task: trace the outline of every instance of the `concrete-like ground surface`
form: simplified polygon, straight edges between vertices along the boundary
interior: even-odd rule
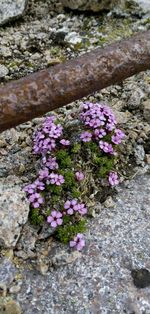
[[[150,224],[149,220],[150,212],[150,174],[138,175],[126,186],[118,187],[119,192],[115,199],[114,206],[109,208],[104,208],[90,223],[88,232],[86,235],[86,247],[77,259],[70,264],[63,265],[63,262],[58,265],[44,276],[35,271],[25,269],[23,272],[23,283],[21,291],[18,293],[17,298],[25,314],[91,314],[121,314],[125,313],[130,314],[150,314],[150,287],[139,288],[134,285],[132,275],[134,269],[150,269]],[[142,280],[147,280],[146,285],[150,284],[149,277],[146,273],[146,278],[139,277],[138,285],[142,285]]]

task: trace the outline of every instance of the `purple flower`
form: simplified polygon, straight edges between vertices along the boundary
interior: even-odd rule
[[[91,141],[92,135],[90,132],[86,131],[84,132],[80,135],[80,139],[84,142],[88,142]]]
[[[63,129],[61,125],[59,124],[56,125],[55,122],[56,118],[53,116],[46,118],[41,128],[40,128],[34,133],[33,140],[34,144],[33,149],[34,153],[41,154],[45,154],[48,152],[50,152],[55,149],[56,145],[56,139],[57,139],[61,136],[62,136]]]
[[[58,175],[56,179],[56,183],[54,184],[58,185],[58,186],[63,184],[64,182],[65,181],[63,176],[62,175]]]
[[[85,125],[93,129],[97,128],[101,126],[105,126],[106,128],[106,124],[109,131],[115,127],[116,121],[114,115],[109,107],[102,103],[86,103],[81,106],[81,114],[80,116]]]
[[[77,212],[81,215],[85,215],[87,212],[87,207],[86,209],[85,204],[81,203],[79,203],[74,199],[72,200],[67,200],[64,205],[64,208],[67,209],[67,214],[72,215],[75,213],[73,212]]]
[[[110,172],[109,175],[108,180],[111,186],[114,186],[119,184],[119,180],[118,175],[116,172]]]
[[[73,215],[74,211],[74,207],[77,203],[78,202],[74,199],[70,201],[68,200],[66,201],[64,205],[64,209],[67,209],[67,214],[72,215]]]
[[[84,174],[80,171],[79,171],[75,173],[75,176],[78,181],[82,181],[84,178]]]
[[[106,131],[103,129],[96,129],[94,130],[94,134],[96,138],[97,139],[102,138],[106,135]]]
[[[112,145],[108,143],[101,140],[100,142],[99,140],[99,147],[106,153],[114,154],[114,151]]]
[[[35,192],[36,186],[33,182],[32,184],[30,184],[26,186],[25,186],[23,190],[27,193],[29,194],[33,194]]]
[[[42,180],[46,180],[49,176],[49,169],[47,168],[43,168],[45,169],[41,169],[39,172],[39,179]]]
[[[83,215],[87,214],[87,207],[86,209],[85,204],[81,203],[78,203],[78,204],[74,206],[74,211],[78,211],[79,214]]]
[[[61,139],[63,140],[60,140],[60,143],[64,146],[69,146],[70,145],[70,141],[65,139]]]
[[[111,137],[113,143],[117,145],[121,143],[122,140],[118,137],[114,135]]]
[[[42,147],[43,152],[46,153],[48,151],[52,151],[56,146],[55,140],[53,139],[47,138],[43,140]]]
[[[119,129],[115,129],[115,132],[116,136],[120,137],[122,140],[125,136],[125,135],[123,131]]]
[[[45,184],[38,179],[36,179],[34,183],[27,185],[24,189],[25,192],[29,194],[32,194],[36,192],[37,191],[43,191],[45,188]]]
[[[29,200],[34,208],[39,208],[42,203],[43,205],[44,200],[42,196],[38,193],[35,193],[29,196]]]
[[[56,157],[48,157],[46,160],[46,157],[43,157],[42,160],[42,162],[48,169],[53,170],[58,169],[58,163],[56,161]]]
[[[63,222],[62,217],[62,213],[55,210],[54,209],[51,213],[51,215],[47,217],[47,222],[50,223],[50,224],[52,228],[56,228],[58,225],[62,225]]]
[[[121,143],[123,138],[124,138],[125,135],[124,132],[119,129],[115,129],[114,135],[111,137],[113,138],[111,138],[113,143],[116,144],[120,144]]]
[[[105,127],[106,127],[107,130],[111,132],[115,127],[114,123],[107,123]]]
[[[62,185],[64,182],[64,177],[61,175],[55,174],[57,173],[52,172],[49,176],[48,181],[48,183],[52,184],[56,184],[58,186]]]
[[[50,129],[48,133],[49,137],[57,139],[58,138],[62,135],[62,131],[63,129],[61,125],[59,123],[58,125],[52,124]]]
[[[75,239],[71,240],[69,244],[70,244],[70,247],[77,249],[79,251],[81,251],[85,245],[85,241],[83,237],[83,234],[78,233],[74,238]]]

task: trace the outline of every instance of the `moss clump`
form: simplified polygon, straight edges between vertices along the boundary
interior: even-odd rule
[[[68,170],[64,173],[65,184],[64,182],[64,187],[67,188],[71,189],[72,187],[76,186],[75,177],[73,171],[69,170]]]
[[[99,154],[99,148],[97,144],[91,141],[92,142],[87,142],[85,143],[85,147],[89,149],[92,153],[96,153]]]
[[[39,213],[39,209],[35,208],[31,208],[29,217],[32,224],[37,225],[42,225],[44,222],[44,217]]]
[[[82,219],[74,224],[75,225],[71,224],[68,220],[65,224],[65,220],[63,225],[58,227],[57,228],[55,235],[57,239],[61,241],[62,243],[66,244],[72,239],[79,233],[84,233],[86,229],[86,223],[85,219],[82,218]],[[66,216],[67,220],[71,218],[70,217]]]
[[[106,160],[104,156],[102,159],[102,160],[99,171],[98,172],[99,176],[103,178],[107,176],[105,175],[109,175],[108,174],[113,168],[114,164],[114,160],[112,159],[106,158]]]
[[[79,198],[81,196],[81,192],[79,191],[77,187],[73,187],[71,193],[72,198]]]
[[[49,184],[49,189],[51,192],[52,193],[58,196],[59,195],[61,195],[62,190],[62,186],[50,185]]]
[[[95,154],[93,154],[92,159],[93,163],[97,169],[97,175],[103,178],[106,177],[107,174],[113,169],[114,165],[114,157],[106,156],[102,156]]]
[[[68,152],[65,150],[61,149],[56,152],[56,157],[59,164],[60,168],[64,169],[69,168],[72,166],[72,161],[70,157]]]
[[[71,151],[71,153],[75,154],[79,153],[79,152],[81,149],[81,144],[79,143],[75,143],[72,148]]]

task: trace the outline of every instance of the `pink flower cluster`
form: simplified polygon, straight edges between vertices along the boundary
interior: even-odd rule
[[[47,185],[51,185],[60,186],[64,184],[65,180],[63,175],[59,174],[59,165],[55,156],[56,149],[63,149],[67,150],[70,145],[70,141],[64,138],[63,137],[63,128],[60,124],[56,123],[56,119],[54,115],[46,118],[42,126],[34,133],[33,140],[34,144],[33,148],[34,154],[41,154],[41,169],[38,174],[38,178],[31,184],[27,185],[24,189],[33,208],[39,208],[44,202],[44,198],[43,193]],[[80,117],[84,125],[84,130],[80,136],[81,141],[86,143],[92,141],[96,143],[100,150],[101,154],[115,155],[115,147],[121,143],[124,137],[124,132],[116,128],[116,122],[115,117],[110,108],[106,104],[100,103],[92,103],[88,102],[84,104],[83,103]],[[58,210],[52,209],[50,214],[47,218],[47,222],[54,229],[66,223],[65,222],[64,216],[68,215],[69,223],[72,223],[81,216],[86,215],[88,211],[85,204],[76,199],[67,199],[63,207],[60,211]],[[70,247],[77,249],[79,252],[85,245],[85,241],[82,234],[78,233],[70,242]],[[108,177],[109,185],[113,186],[117,185],[119,182],[118,174],[114,171],[110,171]],[[84,180],[84,173],[81,171],[76,171],[74,175],[77,182]],[[53,189],[51,189],[51,193],[53,193]]]
[[[45,154],[54,150],[56,146],[56,140],[61,137],[63,130],[62,126],[59,124],[55,124],[55,120],[56,120],[55,116],[51,116],[46,118],[41,128],[38,129],[35,133],[33,137],[34,147],[33,145],[33,150],[35,154]]]
[[[124,138],[125,134],[119,129],[115,129],[114,132],[114,136],[113,134],[111,138],[113,143],[117,145],[121,143],[123,138]]]
[[[112,144],[110,144],[107,142],[100,140],[99,142],[99,146],[101,149],[102,150],[106,153],[114,154],[114,152]]]
[[[53,172],[49,175],[47,182],[47,183],[54,184],[58,186],[62,185],[64,182],[64,177],[63,176]]]
[[[97,103],[93,103],[87,102],[82,105],[82,111],[80,116],[82,121],[83,121],[86,126],[92,128],[92,129],[103,128],[105,125],[105,129],[109,131],[111,131],[115,128],[116,122],[115,117],[110,108],[106,105],[102,103],[101,104]]]
[[[81,133],[80,138],[83,142],[89,142],[93,140],[97,143],[101,151],[105,153],[105,154],[116,155],[115,146],[120,144],[122,141],[125,135],[123,131],[119,129],[116,128],[116,120],[114,115],[110,108],[105,104],[101,103],[94,103],[86,102],[88,103],[84,103],[81,107],[81,112],[80,117],[87,129],[87,130]],[[118,176],[116,172],[110,172],[108,180],[110,185],[116,185],[119,183]]]
[[[67,214],[70,215],[72,215],[77,212],[81,215],[83,215],[87,214],[87,209],[84,203],[80,203],[76,201],[78,200],[72,199],[74,200],[67,200],[64,205],[64,209],[68,210],[67,211]]]
[[[28,198],[29,200],[32,205],[33,208],[38,208],[44,203],[44,199],[41,195],[40,192],[44,190],[45,188],[45,184],[38,179],[33,183],[28,185],[24,188],[25,193],[26,192],[28,196]]]
[[[90,129],[85,131],[81,133],[80,138],[83,142],[90,142],[91,140],[98,141],[99,146],[101,150],[105,153],[111,154],[114,155],[116,154],[113,146],[121,143],[123,138],[124,138],[124,134],[120,129],[116,129],[116,122],[115,117],[110,108],[104,104],[102,102],[101,104],[97,103],[93,104],[93,103],[88,102],[84,104],[83,104],[81,108],[81,114],[80,116],[86,127]],[[111,142],[107,142],[104,138],[108,136],[106,135],[111,135]]]
[[[42,160],[42,164],[46,167],[51,170],[55,170],[58,169],[58,163],[56,161],[56,157],[47,156],[49,157],[47,159],[46,156],[43,156]]]
[[[30,184],[23,189],[27,194],[27,196],[32,206],[38,208],[44,202],[43,198],[39,193],[45,190],[47,184],[55,184],[57,187],[64,183],[64,177],[55,172],[59,167],[56,159],[57,158],[49,154],[55,149],[57,145],[69,146],[71,142],[65,139],[60,139],[63,133],[63,128],[60,124],[56,124],[56,116],[51,116],[46,118],[42,126],[34,133],[33,138],[33,144],[34,142],[33,150],[35,154],[41,154],[42,156],[41,163],[42,169],[39,171],[38,178],[34,183]],[[60,140],[57,142],[58,138]]]

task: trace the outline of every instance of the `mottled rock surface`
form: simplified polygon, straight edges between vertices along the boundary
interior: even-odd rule
[[[6,68],[8,67],[4,67],[6,66],[0,64],[0,78],[2,78],[6,76],[9,72],[10,71]]]
[[[5,247],[13,247],[15,246],[20,235],[20,234],[22,227],[26,222],[28,217],[29,209],[29,205],[24,193],[20,185],[20,179],[14,176],[9,176],[6,178],[4,178],[0,180],[0,244]]]
[[[111,208],[104,208],[99,215],[89,223],[89,230],[86,236],[87,241],[86,246],[82,253],[77,258],[72,260],[72,264],[66,263],[59,261],[59,267],[51,268],[44,276],[40,275],[37,271],[25,268],[23,272],[24,278],[24,283],[21,290],[15,298],[21,303],[24,314],[90,314],[98,313],[117,314],[130,313],[143,314],[141,313],[150,314],[150,287],[144,283],[145,288],[137,288],[133,279],[133,274],[139,270],[143,274],[148,272],[150,268],[150,260],[149,256],[150,248],[150,234],[149,215],[150,193],[150,175],[146,174],[137,177],[128,184],[118,188],[119,193],[114,200],[115,205]],[[70,251],[66,247],[66,255]]]
[[[20,18],[18,17],[22,16],[25,10],[28,0],[0,0],[0,25],[6,24],[8,22],[13,19]]]
[[[10,259],[5,258],[0,261],[0,284],[5,284],[8,288],[10,284],[11,284],[14,279],[17,272],[17,271],[14,265]]]

